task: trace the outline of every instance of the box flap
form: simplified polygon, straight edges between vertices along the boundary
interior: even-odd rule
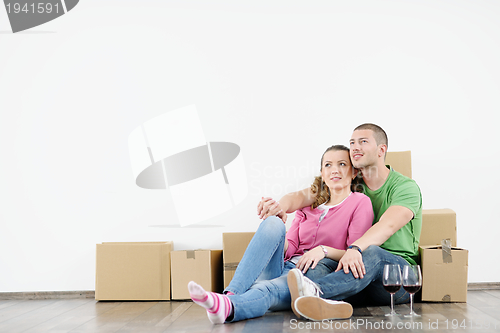
[[[445,209],[426,209],[422,210],[422,214],[423,216],[432,214],[435,215],[444,215],[449,214],[456,215],[456,213],[454,210],[447,208],[443,208]]]
[[[401,151],[399,152],[387,152],[385,160],[385,164],[390,166],[396,171],[412,179],[411,156],[411,151]]]
[[[421,245],[423,246],[419,246],[419,248],[424,249],[442,249],[442,246],[440,245]],[[469,251],[467,250],[462,248],[456,247],[451,247],[452,250],[458,250]]]
[[[456,213],[450,209],[424,209],[422,212],[422,228],[419,243],[421,245],[437,245],[441,244],[442,239],[451,239],[451,246],[457,246],[456,216]]]
[[[173,241],[152,241],[150,242],[101,242],[103,243],[97,245],[102,245],[143,245],[150,245],[165,244],[169,244],[173,245]]]

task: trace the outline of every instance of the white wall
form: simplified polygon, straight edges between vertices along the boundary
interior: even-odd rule
[[[377,122],[389,133],[389,150],[412,150],[414,178],[420,185],[424,199],[424,208],[453,208],[457,213],[458,245],[469,250],[469,282],[500,281],[500,270],[494,261],[499,230],[498,197],[500,158],[494,112],[500,108],[500,3],[496,1],[325,1],[234,1],[84,0],[65,16],[22,33],[12,34],[4,10],[0,13],[0,291],[94,290],[95,244],[105,241],[173,240],[176,249],[220,248],[224,231],[254,231],[257,227],[256,205],[262,194],[279,198],[286,192],[306,187],[318,168],[320,155],[329,144],[348,143],[353,127],[364,122]],[[234,142],[241,147],[248,174],[249,196],[234,209],[203,223],[204,227],[179,228],[170,192],[141,189],[134,184],[128,151],[128,134],[143,122],[163,113],[191,104],[197,106],[207,140]],[[193,205],[200,199],[193,195]]]

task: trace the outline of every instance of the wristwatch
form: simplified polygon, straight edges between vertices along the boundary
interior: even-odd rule
[[[362,250],[356,245],[351,245],[346,249],[354,249],[359,251],[360,253],[361,254],[362,254]]]
[[[327,249],[322,245],[319,246],[322,248],[322,249],[324,253],[325,257],[327,257],[328,253]]]

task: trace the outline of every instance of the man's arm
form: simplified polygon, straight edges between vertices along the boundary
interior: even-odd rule
[[[379,221],[375,224],[361,237],[353,243],[358,246],[363,250],[372,245],[381,245],[397,231],[409,222],[413,217],[413,212],[408,208],[401,206],[390,206],[381,217]]]
[[[315,200],[315,195],[310,188],[308,188],[295,192],[290,193],[284,196],[277,202],[270,198],[263,198],[259,204],[258,203],[257,211],[259,218],[264,219],[270,216],[273,216],[277,214],[281,211],[288,213],[292,213],[299,209],[309,206],[313,204]]]
[[[363,251],[370,245],[381,245],[397,231],[409,222],[413,217],[413,212],[408,208],[401,206],[390,206],[381,217],[379,221],[372,226],[365,234],[353,243]],[[349,249],[341,259],[337,268],[336,271],[343,269],[346,274],[351,270],[354,276],[362,278],[366,272],[362,259],[362,255],[355,249]]]

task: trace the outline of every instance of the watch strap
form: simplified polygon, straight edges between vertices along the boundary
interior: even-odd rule
[[[325,257],[327,257],[328,253],[327,249],[322,245],[319,246],[322,248],[322,249],[324,253]]]
[[[349,248],[347,249],[354,249],[360,252],[360,254],[362,254],[362,250],[356,245],[351,245],[347,247]]]

